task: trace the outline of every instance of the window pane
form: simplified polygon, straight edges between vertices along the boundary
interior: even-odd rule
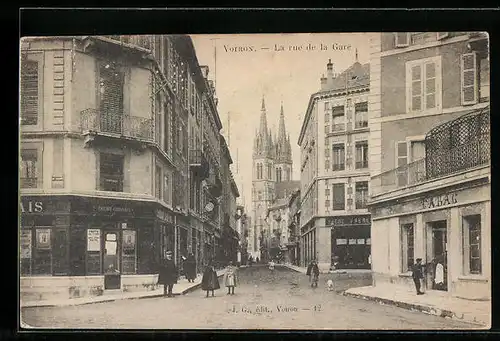
[[[124,156],[122,155],[100,153],[100,190],[108,191],[112,191],[123,192],[124,165]]]
[[[422,106],[421,101],[422,103],[422,98],[419,96],[415,97],[412,97],[412,110],[416,111],[421,110]]]
[[[407,146],[406,142],[400,142],[402,143],[398,143],[398,156],[400,157],[407,156]]]
[[[420,80],[421,78],[421,68],[419,65],[417,66],[412,67],[412,80]]]

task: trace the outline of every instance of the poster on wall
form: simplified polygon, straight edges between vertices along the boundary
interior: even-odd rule
[[[87,251],[100,251],[100,230],[98,229],[88,229],[87,232]]]
[[[37,248],[40,249],[50,249],[51,247],[50,238],[50,234],[51,230],[49,229],[38,229],[36,230]]]
[[[29,259],[31,258],[31,254],[32,238],[31,230],[27,230],[29,231],[21,231],[20,240],[20,255],[21,259]]]
[[[126,248],[134,248],[135,246],[135,242],[136,238],[135,231],[131,230],[127,230],[123,231],[123,247]]]

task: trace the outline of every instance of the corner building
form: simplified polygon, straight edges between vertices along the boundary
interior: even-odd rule
[[[202,208],[205,201],[214,201],[209,188],[202,194],[201,182],[211,174],[217,191],[217,164],[208,162],[201,134],[203,118],[209,114],[216,120],[218,112],[205,110],[210,105],[215,109],[213,91],[198,65],[192,42],[188,36],[87,36],[83,37],[60,37],[26,38],[21,41],[21,60],[20,233],[20,273],[21,299],[36,300],[101,295],[111,289],[126,291],[149,290],[156,286],[157,266],[166,250],[172,250],[178,266],[182,255],[193,251],[199,262],[210,255],[202,243],[207,237],[202,224],[190,224],[190,217],[199,212],[202,220],[220,230],[220,224],[213,222],[217,216],[202,217]],[[111,272],[119,273],[119,282],[107,283],[104,275]],[[189,127],[193,127],[192,142],[188,144]]]
[[[369,137],[368,118],[368,97],[370,89],[368,64],[363,65],[358,62],[356,53],[356,62],[343,72],[339,74],[334,73],[332,60],[327,63],[327,75],[321,78],[321,90],[311,95],[298,141],[301,151],[301,190],[300,235],[301,265],[306,266],[311,260],[316,259],[321,271],[327,271],[334,266],[341,269],[369,269],[370,243],[370,214],[366,205],[368,197],[369,179],[368,141]]]
[[[488,39],[485,33],[453,32],[404,32],[375,34],[371,43],[370,155],[372,175],[369,206],[372,216],[372,253],[374,286],[391,283],[413,289],[411,270],[416,258],[422,258],[426,267],[424,285],[427,290],[439,290],[453,296],[475,299],[491,299],[491,186],[489,85],[490,81]],[[436,265],[439,261],[444,267],[444,284],[438,286],[435,282]]]

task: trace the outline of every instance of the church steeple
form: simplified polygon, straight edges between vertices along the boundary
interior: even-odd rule
[[[276,157],[279,163],[280,162],[288,163],[292,161],[291,160],[289,144],[289,139],[288,141],[285,125],[284,112],[283,107],[283,103],[281,103],[281,106],[279,122],[278,135],[275,148],[276,152]]]
[[[265,103],[264,97],[263,95],[262,100],[259,129],[255,136],[254,147],[254,155],[257,156],[268,157],[270,153],[272,147],[272,143],[267,126],[267,121]]]
[[[278,137],[278,142],[285,142],[286,138],[286,133],[284,117],[283,104],[282,102],[281,105],[280,116],[279,120]]]

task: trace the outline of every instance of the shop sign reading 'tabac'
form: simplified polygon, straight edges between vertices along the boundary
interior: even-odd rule
[[[326,226],[339,226],[360,225],[370,225],[371,221],[371,216],[369,215],[364,215],[362,216],[346,216],[330,217],[326,218]]]

